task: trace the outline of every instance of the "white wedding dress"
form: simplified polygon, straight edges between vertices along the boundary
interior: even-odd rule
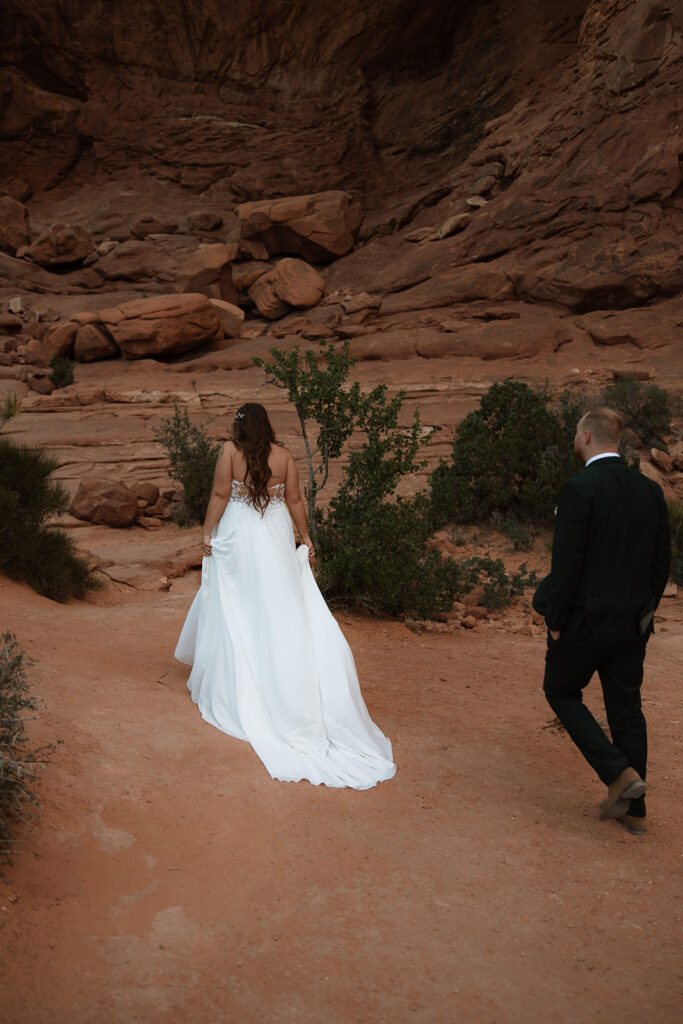
[[[391,743],[371,720],[361,694],[351,650],[322,597],[308,563],[308,548],[295,546],[292,523],[284,498],[284,484],[273,488],[264,516],[251,504],[245,485],[233,480],[230,500],[212,536],[212,556],[203,559],[201,586],[191,606],[174,654],[178,660],[193,666],[187,685],[205,720],[229,735],[249,741],[274,779],[365,789],[394,776]]]

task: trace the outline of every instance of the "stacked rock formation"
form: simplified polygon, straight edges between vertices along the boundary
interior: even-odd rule
[[[546,356],[575,341],[641,348],[674,344],[681,330],[682,257],[681,128],[678,108],[683,78],[683,10],[651,0],[566,0],[554,5],[497,0],[487,5],[402,4],[401,0],[343,0],[334,12],[296,0],[286,8],[267,0],[258,19],[209,3],[143,0],[137,32],[124,31],[116,4],[99,20],[85,0],[76,0],[59,19],[51,17],[50,4],[7,2],[6,30],[1,36],[3,111],[0,142],[0,300],[21,295],[30,314],[39,295],[73,296],[60,307],[72,314],[118,306],[115,292],[126,291],[125,300],[184,292],[235,306],[262,331],[309,337],[321,333],[352,338],[357,353],[368,357],[478,355],[485,359]],[[10,340],[30,360],[42,339],[23,315]],[[200,345],[234,335],[240,314],[224,310],[218,328],[205,326]],[[163,342],[160,332],[146,351],[157,355],[184,352],[188,340]],[[90,330],[75,352],[114,353]],[[351,313],[344,306],[371,295],[374,303]],[[36,65],[34,38],[45,41]]]

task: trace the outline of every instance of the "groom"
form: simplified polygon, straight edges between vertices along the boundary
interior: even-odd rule
[[[550,575],[542,581],[532,600],[536,611],[544,616],[548,632],[544,688],[546,699],[580,751],[607,787],[607,795],[601,806],[600,819],[619,819],[633,835],[646,834],[645,800],[647,747],[646,726],[640,696],[646,643],[653,630],[653,616],[667,582],[670,562],[670,538],[667,508],[660,486],[626,465],[617,453],[624,423],[610,408],[596,408],[582,416],[575,435],[575,452],[586,462],[586,469],[563,485],[559,496]],[[582,691],[597,670],[601,682],[611,742],[582,701]]]

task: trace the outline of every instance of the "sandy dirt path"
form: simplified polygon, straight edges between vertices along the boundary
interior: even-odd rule
[[[402,623],[339,616],[352,645],[371,714],[393,740],[398,772],[395,780],[363,793],[272,782],[250,747],[203,724],[185,689],[186,670],[170,657],[197,577],[190,575],[166,593],[137,594],[119,605],[55,604],[8,580],[0,581],[0,612],[36,662],[33,688],[46,704],[33,735],[64,739],[43,786],[44,815],[36,829],[21,832],[17,860],[0,885],[0,1019],[7,1024],[117,1024],[170,1022],[268,1024],[391,1024],[462,1022],[508,1024],[611,1021],[668,1023],[678,1019],[683,988],[680,953],[682,828],[680,817],[681,625],[663,625],[649,655],[646,697],[651,739],[650,833],[646,839],[631,838],[619,825],[595,820],[601,790],[564,735],[546,727],[551,717],[539,691],[544,640],[494,629],[439,635],[412,633]]]

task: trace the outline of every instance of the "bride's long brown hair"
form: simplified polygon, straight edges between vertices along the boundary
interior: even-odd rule
[[[238,409],[234,420],[232,440],[236,447],[244,456],[247,466],[244,482],[249,486],[253,504],[263,515],[270,499],[268,485],[271,475],[268,460],[272,445],[278,443],[267,413],[264,407],[257,403],[247,402]]]

